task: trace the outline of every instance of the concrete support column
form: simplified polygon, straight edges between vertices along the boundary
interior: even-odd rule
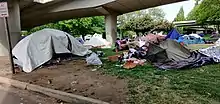
[[[111,42],[113,45],[116,40],[117,36],[117,15],[115,14],[109,14],[111,15],[106,15],[105,18],[105,25],[106,37],[107,41]]]
[[[9,3],[13,5],[9,8],[9,19],[8,17],[9,25],[9,29],[11,37],[12,47],[14,47],[17,43],[19,40],[21,36],[21,32],[20,19],[20,11],[19,4],[17,0],[13,0],[12,4],[11,2]],[[8,56],[8,51],[9,53],[8,48],[9,50],[8,45],[7,37],[6,35],[4,22],[3,18],[0,18],[0,56]]]
[[[13,5],[14,6],[10,9],[9,10],[9,28],[11,37],[12,47],[13,47],[17,44],[21,37],[21,28],[20,17],[20,13],[19,0],[14,0]]]

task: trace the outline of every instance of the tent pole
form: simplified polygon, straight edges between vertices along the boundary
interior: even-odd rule
[[[14,64],[13,59],[12,52],[11,39],[9,30],[8,19],[7,17],[4,18],[5,28],[6,34],[8,42],[9,54],[10,61],[11,65],[11,68],[12,74],[15,74]]]

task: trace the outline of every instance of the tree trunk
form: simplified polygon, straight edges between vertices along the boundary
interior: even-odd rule
[[[82,34],[82,37],[85,42],[85,34]]]
[[[145,35],[145,31],[140,32],[143,34],[141,35]]]
[[[139,37],[139,31],[135,30],[136,35]]]
[[[219,26],[219,25],[217,25],[217,30],[219,35],[219,29],[220,31]]]

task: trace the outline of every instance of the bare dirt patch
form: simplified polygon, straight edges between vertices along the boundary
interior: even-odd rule
[[[87,66],[85,61],[83,60],[75,60],[68,62],[64,62],[60,65],[56,66],[45,67],[40,69],[38,69],[30,73],[24,73],[22,72],[12,76],[11,75],[7,75],[7,77],[12,77],[12,79],[14,79],[34,84],[49,88],[50,88],[67,92],[97,99],[108,102],[112,104],[122,104],[126,103],[127,95],[127,81],[123,79],[120,79],[116,77],[110,76],[103,74],[100,72],[93,69],[93,67]]]

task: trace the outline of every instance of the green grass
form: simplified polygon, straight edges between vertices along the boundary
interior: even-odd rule
[[[210,38],[211,34],[206,34],[203,38],[206,40],[211,40],[211,36]]]
[[[220,64],[204,66],[199,68],[190,69],[182,70],[173,70],[167,71],[159,70],[152,66],[148,64],[144,66],[140,66],[135,68],[131,70],[127,70],[122,68],[116,65],[121,65],[117,62],[110,62],[105,59],[102,60],[104,64],[99,70],[107,74],[113,75],[123,79],[129,79],[128,86],[129,91],[128,94],[128,104],[220,104]],[[105,56],[114,55],[115,53],[110,49],[104,49]]]
[[[203,49],[206,48],[207,48],[214,45],[215,44],[191,44],[186,47],[192,50],[196,50],[201,49],[203,48]]]

